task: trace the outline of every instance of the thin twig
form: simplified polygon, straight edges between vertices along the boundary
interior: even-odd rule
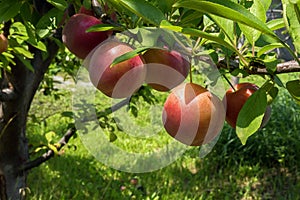
[[[53,150],[49,150],[41,156],[31,161],[29,161],[23,165],[21,167],[19,170],[20,173],[23,173],[31,169],[36,167],[45,162],[51,158],[55,155],[55,152]],[[57,144],[58,144],[56,148],[57,148],[57,151],[59,151],[67,144],[70,139],[76,132],[76,131],[75,127],[69,129],[68,130],[65,134],[59,141]]]
[[[37,167],[51,158],[55,155],[55,153],[52,149],[49,150],[41,156],[31,161],[29,161],[23,165],[22,166],[19,170],[20,173],[23,173],[33,168]],[[77,128],[73,127],[69,129],[68,130],[62,138],[61,138],[57,144],[56,150],[59,151],[67,144],[71,137],[75,134]],[[107,115],[108,115],[118,110],[129,103],[130,99],[131,98],[127,98],[121,101],[109,108],[102,111],[101,112],[106,114]]]
[[[233,90],[233,91],[237,91],[236,90],[234,86],[224,74],[222,75],[223,77],[227,82]]]

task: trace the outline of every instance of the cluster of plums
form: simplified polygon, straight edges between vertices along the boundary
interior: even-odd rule
[[[178,52],[173,50],[153,48],[147,50],[144,54],[136,56],[112,66],[114,59],[124,54],[133,50],[131,46],[118,40],[113,38],[108,38],[112,35],[112,31],[94,32],[87,33],[86,28],[103,22],[94,16],[83,13],[79,13],[72,16],[66,24],[63,30],[63,41],[67,48],[78,57],[84,59],[93,50],[89,56],[88,69],[91,82],[95,87],[107,96],[114,98],[124,98],[129,97],[145,83],[146,83],[154,89],[160,91],[171,91],[164,105],[162,116],[163,123],[166,130],[170,135],[179,141],[187,145],[196,146],[208,143],[214,139],[221,131],[226,120],[229,125],[235,128],[238,115],[245,102],[259,88],[255,85],[250,83],[241,83],[228,90],[223,100],[220,99],[202,86],[192,83],[183,83],[189,73],[190,67],[190,63],[183,55]],[[266,111],[262,125],[264,127],[270,116],[270,107]]]

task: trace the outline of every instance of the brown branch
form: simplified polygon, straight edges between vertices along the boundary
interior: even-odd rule
[[[20,173],[23,173],[33,168],[37,167],[51,158],[55,155],[55,152],[53,150],[49,150],[41,156],[31,161],[29,161],[22,166],[21,167],[19,170]],[[57,151],[59,151],[67,144],[70,139],[76,132],[76,131],[75,127],[69,129],[68,130],[65,134],[59,141],[57,147]]]
[[[55,155],[55,153],[53,150],[49,150],[41,156],[31,161],[29,161],[22,166],[19,170],[20,173],[23,173],[33,168],[37,167],[43,163],[47,161]],[[68,130],[65,134],[59,141],[57,147],[57,151],[59,151],[67,144],[71,137],[75,134],[77,128],[73,127],[69,129]],[[121,101],[109,108],[105,109],[102,111],[97,114],[103,114],[108,115],[118,110],[129,103],[130,99],[131,98],[127,98]]]
[[[19,173],[23,173],[33,168],[37,167],[43,163],[47,161],[55,155],[55,153],[52,149],[49,150],[41,156],[31,161],[29,161],[20,167],[22,168],[19,169]],[[126,105],[130,102],[130,97],[129,97],[125,99],[108,108],[105,109],[97,113],[97,118],[99,119],[101,116],[106,115],[112,114],[114,112],[120,109]],[[71,127],[59,141],[57,144],[56,150],[59,151],[67,144],[71,137],[75,134],[76,130],[76,128],[75,127]],[[83,120],[82,122],[87,122],[87,120]]]
[[[32,66],[34,67],[35,71],[28,76],[29,81],[30,79],[30,84],[27,84],[29,85],[27,86],[32,88],[27,90],[31,92],[27,95],[31,98],[27,101],[29,106],[40,84],[43,79],[45,74],[49,67],[52,61],[55,57],[59,49],[59,46],[52,40],[48,40],[48,46],[47,50],[48,54],[48,57],[44,59],[43,58],[41,50],[35,48],[32,50],[34,54],[35,55],[33,60],[32,61]]]
[[[300,72],[300,68],[299,64],[295,61],[289,61],[287,62],[281,63],[277,65],[276,70],[273,74],[292,73],[296,72]],[[266,68],[261,66],[254,66],[256,65],[252,66],[251,65],[251,69],[247,69],[246,72],[251,75],[254,74],[261,74],[272,75],[272,73],[268,72]],[[237,62],[233,62],[233,61],[229,63],[229,70],[232,71],[239,68],[239,64]],[[222,60],[217,63],[217,67],[220,68],[228,69],[228,67],[225,61],[223,60]]]
[[[300,68],[299,64],[295,61],[290,61],[282,63],[281,63],[277,65],[277,68],[275,74],[285,73],[300,72]],[[266,73],[266,70],[265,71]]]

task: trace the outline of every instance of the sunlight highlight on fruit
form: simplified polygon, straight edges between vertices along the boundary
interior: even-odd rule
[[[145,80],[146,72],[142,58],[140,56],[136,56],[127,60],[112,66],[111,65],[114,59],[134,49],[127,44],[114,39],[108,39],[97,47],[90,57],[88,69],[90,78],[91,81],[96,88],[109,97],[116,98],[123,98],[130,97],[137,90],[141,87]]]
[[[174,89],[165,102],[162,117],[165,129],[169,134],[177,140],[187,145],[194,146],[198,146],[209,143],[211,141],[219,134],[223,127],[225,119],[225,110],[221,100],[216,96],[201,86],[193,83],[186,83],[174,88]]]
[[[86,32],[87,29],[95,25],[102,24],[102,21],[96,17],[80,13],[74,15],[68,20],[63,29],[62,41],[71,52],[75,54],[79,58],[84,59],[96,46],[108,38],[112,33],[111,31],[93,32]]]

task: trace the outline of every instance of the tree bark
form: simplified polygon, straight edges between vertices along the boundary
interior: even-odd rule
[[[11,66],[11,72],[3,72],[4,75],[1,81],[0,106],[0,199],[2,200],[11,199],[16,200],[25,198],[26,184],[26,171],[19,171],[22,165],[29,160],[28,147],[26,136],[26,127],[27,115],[33,98],[51,62],[58,50],[58,46],[52,41],[48,41],[48,57],[43,59],[41,50],[33,49],[34,57],[32,61],[34,72],[31,71],[24,66],[22,62],[15,60],[16,64],[17,65]]]

